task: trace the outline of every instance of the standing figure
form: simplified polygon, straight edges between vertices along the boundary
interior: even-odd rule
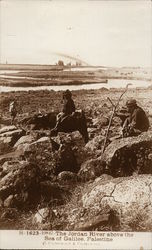
[[[138,106],[135,99],[131,99],[126,102],[127,110],[129,114],[129,117],[124,121],[123,128],[123,137],[134,136],[138,135],[143,132],[147,131],[149,128],[149,121],[147,116],[145,112],[142,108]]]
[[[9,107],[9,111],[11,116],[11,124],[14,124],[14,121],[17,114],[16,101],[15,100],[11,102]]]

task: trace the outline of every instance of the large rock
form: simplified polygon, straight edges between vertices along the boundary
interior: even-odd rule
[[[37,192],[40,175],[39,171],[35,165],[28,164],[28,163],[23,161],[23,162],[14,163],[14,165],[8,166],[7,165],[6,171],[4,168],[5,174],[0,181],[0,198],[4,201],[4,205],[7,206],[16,206],[21,207],[25,204],[24,203],[32,199],[32,201],[37,198],[36,196],[36,192]]]
[[[92,159],[88,160],[82,164],[80,169],[78,173],[78,176],[79,180],[86,181],[93,180],[95,179],[102,174],[103,174],[103,167],[101,163],[101,157],[96,158],[98,159]]]
[[[2,154],[8,152],[11,148],[17,141],[21,136],[25,134],[25,131],[21,130],[23,129],[18,129],[14,126],[6,126],[8,127],[3,127],[0,131],[0,154]]]
[[[99,117],[92,119],[93,126],[96,127],[102,128],[103,127],[108,125],[109,121],[110,120],[106,117],[102,116],[103,117]]]
[[[67,183],[65,182],[69,183],[71,183],[69,182],[73,183],[77,182],[78,178],[76,173],[73,173],[69,171],[64,171],[60,173],[59,173],[57,177],[57,180],[61,183]]]
[[[34,142],[35,138],[31,135],[24,135],[26,136],[22,136],[15,144],[14,147],[16,148],[21,145],[24,144],[29,144],[33,142]]]
[[[11,148],[12,137],[0,137],[0,155],[8,152],[12,149]]]
[[[109,144],[104,153],[103,160],[103,165],[105,165],[105,167],[109,169],[110,173],[114,176],[126,176],[130,175],[134,172],[147,174],[152,173],[152,156],[151,158],[152,152],[152,134],[149,130],[149,132],[145,132],[140,135],[136,137],[130,137],[126,138],[118,139]]]
[[[83,163],[84,162],[93,157],[95,153],[100,153],[100,150],[97,149],[97,147],[100,148],[100,146],[92,146],[92,142],[88,143],[85,145],[83,140],[79,132],[73,132],[73,133],[66,134],[68,133],[59,133],[57,137],[52,139],[54,140],[60,145],[59,150],[60,159],[61,157],[63,162],[62,166],[65,166],[60,170],[65,171],[78,172],[80,168],[80,167]],[[94,152],[94,148],[96,148],[96,152]]]
[[[56,169],[56,164],[58,157],[58,152],[55,153],[53,150],[51,142],[49,138],[50,137],[43,137],[38,140],[26,146],[24,150],[24,155],[27,161],[31,163],[36,164],[41,171],[41,175],[45,178],[49,178],[51,179],[54,177]]]
[[[101,151],[105,137],[103,135],[99,135],[95,137],[91,140],[85,145],[85,148],[93,152],[94,153],[100,151],[101,153]]]
[[[11,195],[7,197],[4,202],[4,207],[12,207],[13,203],[14,197],[15,196]]]
[[[58,155],[56,169],[56,174],[58,174],[63,171],[67,171],[74,172],[74,173],[78,172],[79,168],[77,161],[77,159],[71,146],[69,143],[65,143],[61,145],[58,151]]]
[[[83,140],[81,136],[78,132],[69,133],[69,134],[60,132],[57,137],[53,138],[53,139],[59,146],[58,152],[57,167],[56,173],[58,174],[63,171],[70,171],[75,173],[76,171],[77,173],[80,168],[80,165],[83,160],[81,159],[84,158],[84,153],[82,153],[82,146],[84,149],[84,144]]]
[[[0,129],[0,135],[4,133],[6,133],[17,129],[17,127],[13,125],[9,126],[4,126],[4,127]]]
[[[43,180],[45,181],[41,181],[39,187],[40,185],[39,191],[41,195],[42,198],[43,196],[43,200],[48,201],[53,201],[57,204],[63,204],[67,199],[70,193],[69,188],[67,188],[59,184],[59,183],[55,181]]]
[[[2,177],[9,173],[9,172],[14,171],[19,164],[22,164],[22,162],[20,162],[16,159],[13,160],[13,159],[9,161],[5,161],[5,162],[2,166],[0,170],[1,176]],[[24,164],[24,161],[23,162]]]
[[[1,155],[0,156],[0,166],[4,165],[2,164],[9,161],[23,160],[24,156],[24,150],[22,149],[18,149],[14,151],[11,150],[11,152]]]
[[[118,228],[119,231],[123,230],[130,231],[142,231],[140,230],[151,231],[152,229],[152,219],[151,215],[152,209],[152,175],[138,175],[140,176],[135,176],[123,178],[122,177],[105,181],[99,179],[92,184],[89,185],[84,192],[82,199],[83,206],[89,213],[88,217],[92,218],[91,213],[95,216],[101,213],[107,209],[116,212],[119,223]]]
[[[53,211],[52,211],[48,208],[43,208],[39,209],[37,213],[33,216],[33,224],[39,224],[44,223],[48,220],[52,220],[51,219],[53,215]]]

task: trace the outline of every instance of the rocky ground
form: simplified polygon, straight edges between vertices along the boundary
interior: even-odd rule
[[[58,113],[61,109],[61,102],[62,92],[46,91],[39,91],[3,93],[0,94],[0,119],[1,123],[0,134],[0,221],[1,229],[38,229],[71,230],[96,230],[147,231],[152,231],[152,152],[152,129],[137,137],[115,140],[114,137],[120,135],[121,126],[119,117],[114,118],[109,134],[109,139],[105,152],[102,153],[104,139],[109,120],[112,110],[111,103],[107,100],[107,96],[115,103],[123,90],[113,89],[109,90],[103,89],[99,90],[89,90],[73,91],[73,96],[77,109],[83,109],[86,115],[89,135],[89,142],[85,144],[79,132],[67,133],[59,133],[57,137],[52,137],[50,140],[49,130],[41,130],[33,131],[22,125],[19,121],[40,111],[43,113],[52,112]],[[143,107],[147,114],[152,125],[152,90],[148,89],[132,89],[127,91],[119,105],[124,106],[127,98],[132,97],[137,99],[139,106]],[[10,125],[10,116],[8,112],[9,103],[14,97],[17,101],[18,105],[18,114],[14,125]]]

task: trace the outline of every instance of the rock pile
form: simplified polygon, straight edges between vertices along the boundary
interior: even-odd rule
[[[109,144],[102,156],[102,150],[104,138],[103,134],[96,134],[92,133],[92,139],[85,145],[81,136],[78,132],[68,133],[59,133],[57,137],[49,138],[49,131],[29,131],[26,135],[24,131],[13,126],[0,129],[0,146],[5,144],[0,153],[0,203],[3,208],[14,208],[36,207],[39,203],[41,208],[32,219],[33,224],[44,224],[50,222],[47,220],[55,220],[55,215],[53,212],[53,207],[62,205],[60,211],[61,217],[66,218],[66,223],[63,221],[69,228],[76,230],[115,230],[132,230],[136,227],[140,232],[145,226],[147,230],[151,230],[151,222],[150,214],[152,210],[151,200],[152,180],[151,174],[152,172],[152,136],[151,132],[146,132],[137,137],[118,139]],[[79,206],[76,202],[75,208],[64,217],[64,210],[62,206],[66,205],[70,199],[73,200],[73,194],[79,186],[84,188],[77,194],[79,198]],[[99,126],[98,121],[94,120],[94,126]],[[145,219],[144,223],[141,217]]]
[[[79,140],[80,136],[72,135],[75,138],[74,143],[72,138],[66,134],[60,134],[56,139],[56,141],[48,137],[36,132],[27,135],[23,135],[22,131],[18,131],[15,127],[10,127],[1,130],[1,135],[5,137],[5,134],[8,133],[12,136],[16,135],[14,142],[9,148],[11,152],[4,155],[2,154],[0,159],[0,197],[2,205],[9,207],[22,207],[26,204],[34,203],[34,198],[36,202],[43,198],[43,200],[49,201],[53,199],[59,200],[63,202],[65,197],[69,194],[69,190],[61,186],[63,184],[72,183],[72,185],[77,182],[77,174],[79,167],[75,153],[77,149],[75,142]]]

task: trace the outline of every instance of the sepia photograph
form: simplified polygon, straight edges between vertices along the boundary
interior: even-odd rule
[[[0,0],[0,249],[92,249],[115,250],[152,250],[152,245],[152,4],[151,0],[72,0]]]

